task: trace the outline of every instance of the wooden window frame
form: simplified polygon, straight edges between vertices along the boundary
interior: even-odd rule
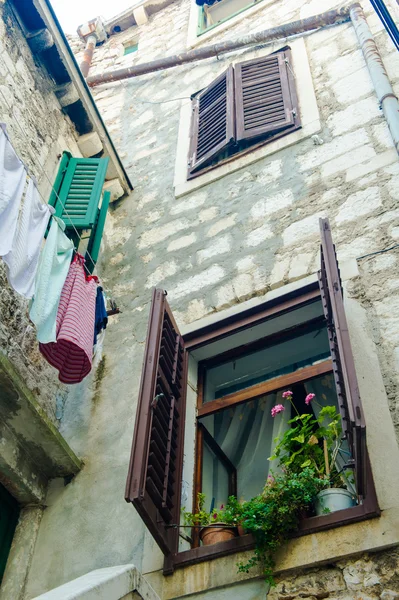
[[[194,172],[191,165],[197,136],[196,132],[198,117],[198,111],[196,99],[198,94],[194,95],[193,99],[192,114],[189,133],[190,140],[188,160],[187,181],[204,174],[247,154],[254,151],[263,146],[294,132],[302,127],[294,75],[291,67],[286,70],[286,81],[290,98],[290,102],[295,112],[294,124],[274,133],[264,134],[262,139],[258,138],[247,140],[248,147],[241,149],[227,157],[215,158],[217,162],[203,166],[199,166]],[[229,101],[230,108],[227,115],[228,129],[228,135],[231,135],[232,128],[236,139],[237,122],[241,119],[236,113],[237,81],[236,72],[240,69],[241,65],[256,61],[257,59],[238,63],[233,68],[231,64],[229,69],[232,69],[234,83],[232,91],[232,98],[233,110]],[[292,53],[290,47],[286,46],[267,56],[275,54],[283,54],[292,64],[291,57]],[[223,74],[210,83],[205,90],[201,90],[201,94],[216,83]],[[224,150],[231,147],[232,141],[220,147]],[[229,123],[232,118],[233,124]],[[246,141],[241,138],[241,142]]]
[[[227,318],[184,336],[185,349],[191,351],[262,322],[272,317],[279,316],[323,298],[317,283],[315,283],[260,306],[252,308]],[[242,346],[211,359],[202,361],[199,365],[198,380],[197,414],[198,418],[229,406],[233,406],[259,396],[305,381],[322,374],[333,373],[333,363],[331,359],[261,383],[216,400],[204,403],[203,398],[205,365],[225,363],[233,355],[244,351]],[[333,513],[305,518],[301,521],[299,529],[292,537],[298,537],[381,516],[368,455],[366,452],[366,488],[361,503],[353,507]],[[194,532],[193,536],[194,548],[173,555],[173,568],[179,568],[252,549],[256,546],[253,536],[249,534],[210,546],[200,546],[198,533]],[[197,433],[195,454],[196,458],[194,480],[194,500],[201,489],[202,469],[201,460],[203,433]],[[274,336],[272,335],[245,346],[246,351],[259,347],[269,340],[271,345]],[[295,334],[295,329],[305,328],[308,322],[283,331],[281,335],[287,339]]]

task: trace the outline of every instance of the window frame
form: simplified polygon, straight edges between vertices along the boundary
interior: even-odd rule
[[[183,336],[186,349],[189,352],[247,328],[259,324],[268,318],[282,314],[323,298],[316,282],[268,303],[263,307],[257,307],[227,318],[206,327]],[[330,514],[303,518],[300,523],[299,530],[291,536],[294,538],[378,517],[381,513],[378,504],[368,453],[365,454],[367,474],[366,491],[361,504]],[[191,549],[179,552],[173,556],[173,568],[179,568],[240,552],[251,550],[255,547],[255,541],[251,533],[209,546],[200,546],[198,533],[193,531],[193,545]],[[324,373],[333,373],[333,359],[328,359],[319,364],[301,369],[295,372],[272,379],[243,390],[252,396],[254,387],[264,388],[258,390],[259,395],[282,389],[296,382],[302,382]],[[218,406],[219,411],[226,407],[218,402],[225,397],[203,404],[204,376],[204,366],[207,364],[225,361],[227,357],[239,352],[238,348],[200,362],[198,371],[197,424],[199,417],[216,411],[209,405]],[[196,435],[193,504],[194,511],[196,494],[201,490],[201,436]],[[229,395],[232,402],[228,405],[235,405],[247,401],[242,399],[243,394],[239,391]],[[265,338],[250,345],[262,344]],[[234,396],[237,400],[234,404]]]
[[[231,19],[261,3],[263,0],[253,0],[244,7],[233,13],[227,17],[207,27],[204,27],[204,23],[205,17],[204,12],[204,6],[198,6],[198,15],[196,36],[199,38],[206,33],[225,23]]]

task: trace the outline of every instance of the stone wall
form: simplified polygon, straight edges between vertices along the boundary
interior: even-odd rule
[[[55,481],[50,489],[27,588],[27,599],[103,565],[134,563],[143,573],[160,573],[163,558],[134,508],[125,504],[123,497],[135,416],[152,286],[163,286],[180,327],[315,272],[319,264],[318,217],[329,215],[340,262],[358,258],[361,272],[347,287],[349,297],[356,298],[366,309],[369,327],[378,348],[379,358],[395,421],[398,401],[395,390],[399,369],[391,350],[397,346],[398,301],[396,250],[363,259],[358,257],[391,247],[396,243],[399,215],[397,204],[398,160],[351,23],[324,29],[304,37],[322,125],[317,139],[308,138],[177,199],[173,185],[181,105],[190,102],[190,95],[208,84],[232,62],[252,57],[252,51],[242,51],[92,89],[97,103],[135,188],[130,197],[113,205],[108,214],[100,271],[106,291],[114,297],[123,312],[109,319],[100,370],[70,394],[65,409],[61,432],[85,460],[84,470],[65,488]],[[183,0],[171,4],[138,29],[139,51],[122,58],[122,44],[132,32],[116,35],[96,50],[91,75],[107,69],[166,56],[186,49],[190,2]],[[320,12],[320,1],[286,0],[280,4],[266,0],[258,5],[255,14],[244,13],[238,23],[207,41],[217,41]],[[399,56],[367,2],[362,1],[394,87],[399,94]],[[357,553],[360,544],[371,539],[353,525],[358,534],[341,551],[347,555]],[[210,575],[204,562],[204,578],[192,574],[192,581],[205,589],[223,585]],[[363,588],[349,588],[348,582],[328,591],[331,599],[340,595],[347,600]],[[335,581],[345,581],[345,569],[358,569],[356,559],[335,568]],[[310,584],[303,591],[285,598],[318,597]],[[255,50],[263,54],[285,45],[285,41]],[[374,591],[395,589],[394,577]],[[330,537],[339,545],[339,529]],[[323,11],[336,3],[324,1]],[[397,11],[397,5],[390,0],[390,8]],[[362,557],[362,564],[370,564],[370,559]]]
[[[62,112],[53,90],[54,84],[37,59],[33,57],[9,4],[0,2],[0,121],[6,123],[11,141],[17,153],[37,180],[43,201],[47,201],[52,182],[55,176],[59,157],[64,150],[69,150],[76,156],[81,156],[75,141],[76,134],[71,122]],[[42,358],[39,352],[34,329],[28,318],[28,302],[13,291],[7,282],[3,263],[0,260],[0,348],[8,357],[19,371],[23,379],[53,422],[57,422],[56,413],[56,397],[64,397],[65,389],[60,387],[55,371]]]
[[[361,558],[344,561],[329,565],[325,568],[313,569],[292,574],[288,577],[281,577],[277,578],[275,587],[271,589],[267,595],[268,600],[317,600],[327,598],[331,600],[394,600],[399,598],[399,556],[398,551],[394,549],[380,553],[363,555]]]

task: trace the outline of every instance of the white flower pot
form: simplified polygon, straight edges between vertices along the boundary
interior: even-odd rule
[[[325,489],[318,493],[315,502],[315,507],[316,515],[321,515],[349,508],[355,505],[355,500],[352,493],[345,489],[335,488],[328,488],[330,489]]]

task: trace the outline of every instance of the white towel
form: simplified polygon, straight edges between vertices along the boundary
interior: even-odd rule
[[[0,123],[0,256],[4,256],[11,250],[16,230],[19,209],[26,181],[26,172],[23,163],[17,156],[5,133],[5,125]]]
[[[27,298],[31,298],[34,293],[34,285],[40,252],[46,228],[51,214],[55,212],[52,206],[41,203],[38,191],[34,182],[30,178],[22,210],[22,215],[20,219],[14,239],[11,251],[6,255],[3,258],[7,266],[7,275],[10,285],[20,294]]]
[[[65,224],[61,219],[53,216],[48,236],[40,257],[39,265],[36,276],[34,297],[30,310],[30,318],[37,328],[37,340],[42,343],[56,342],[56,318],[62,289],[66,279],[70,265],[73,252],[73,242],[64,234]]]

